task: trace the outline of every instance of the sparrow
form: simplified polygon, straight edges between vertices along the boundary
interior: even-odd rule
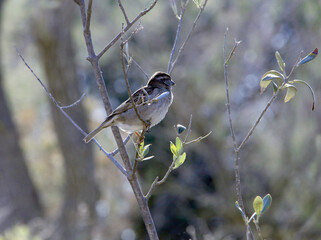
[[[155,72],[145,86],[135,91],[132,95],[133,100],[140,118],[137,115],[130,98],[129,98],[120,105],[95,129],[87,135],[84,139],[86,143],[90,142],[100,131],[111,126],[116,126],[125,132],[130,133],[141,131],[147,127],[148,129],[156,125],[163,120],[168,111],[169,108],[172,103],[173,99],[172,86],[176,84],[167,73],[161,72]],[[144,123],[140,120],[144,120]]]

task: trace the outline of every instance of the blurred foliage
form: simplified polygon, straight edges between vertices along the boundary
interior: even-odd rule
[[[305,56],[321,42],[321,6],[319,1],[281,0],[261,1],[257,0],[221,1],[209,1],[192,37],[172,74],[173,79],[177,84],[174,88],[174,101],[165,120],[150,130],[145,139],[145,144],[152,144],[148,153],[156,158],[139,164],[138,173],[146,193],[156,176],[163,177],[173,158],[167,143],[176,136],[175,124],[188,125],[190,114],[193,114],[191,140],[214,130],[212,134],[201,142],[183,147],[188,157],[183,165],[171,173],[166,183],[156,188],[150,200],[150,205],[160,239],[188,239],[194,234],[199,239],[244,239],[244,228],[241,216],[234,204],[236,199],[233,154],[226,114],[222,48],[225,29],[229,28],[228,48],[232,47],[234,38],[243,41],[230,63],[229,72],[232,116],[238,141],[244,136],[265,105],[273,90],[268,88],[263,95],[258,94],[260,78],[267,69],[277,69],[274,52],[278,51],[287,64],[286,69],[294,63],[302,49]],[[319,202],[321,195],[321,109],[320,57],[309,64],[301,66],[297,74],[298,79],[306,79],[316,92],[316,109],[312,113],[309,89],[302,88],[289,103],[284,104],[282,94],[265,116],[240,156],[241,176],[245,207],[248,215],[253,211],[252,202],[256,195],[264,196],[269,192],[273,197],[273,203],[260,222],[263,237],[267,239],[318,239],[321,235],[321,208]],[[30,28],[29,19],[44,7],[55,7],[44,0],[11,0],[5,2],[4,8],[2,41],[5,85],[23,141],[23,147],[49,218],[56,214],[61,198],[62,177],[63,165],[50,119],[48,102],[42,89],[18,58],[13,47],[17,46],[37,73],[44,80]],[[99,218],[95,240],[107,236],[111,239],[120,239],[128,229],[133,229],[137,239],[146,239],[146,233],[133,195],[127,182],[96,148],[98,176],[103,195],[97,206]],[[178,22],[168,1],[159,1],[154,9],[142,19],[143,30],[139,32],[129,44],[129,52],[149,75],[159,70],[166,70]],[[74,20],[74,40],[77,48],[78,72],[83,92],[89,90],[85,102],[93,129],[105,116],[90,65],[87,61],[80,17]],[[93,9],[92,32],[97,53],[121,30],[123,17],[116,1],[94,1]],[[128,97],[121,69],[119,43],[101,58],[102,69],[114,108]],[[188,32],[199,10],[191,0],[183,20],[180,44]],[[133,91],[148,81],[134,64],[129,71],[129,78]],[[134,1],[123,1],[130,19],[151,3],[143,0]],[[97,138],[110,151],[115,149],[110,130],[106,131]],[[136,152],[130,142],[127,147],[133,159]]]
[[[22,225],[18,225],[7,231],[2,235],[0,235],[0,240],[41,240],[38,236],[34,236],[32,235],[28,226]]]

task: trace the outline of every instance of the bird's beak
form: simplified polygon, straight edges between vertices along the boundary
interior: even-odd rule
[[[170,82],[171,86],[173,86],[177,84],[175,82],[171,80]]]

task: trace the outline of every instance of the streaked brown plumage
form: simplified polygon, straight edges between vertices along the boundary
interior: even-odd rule
[[[140,117],[152,127],[158,124],[165,116],[173,100],[172,87],[175,84],[167,73],[161,72],[156,72],[149,80],[146,86],[139,89],[132,94],[133,99]],[[108,116],[104,122],[86,136],[83,140],[87,143],[93,139],[99,132],[105,128],[112,126],[117,126],[125,132],[132,132],[141,131],[144,127],[143,122],[138,117],[129,98],[120,105]]]

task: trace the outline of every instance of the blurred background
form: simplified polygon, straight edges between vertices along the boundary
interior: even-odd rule
[[[66,111],[86,132],[97,126],[106,116],[90,64],[86,59],[87,53],[83,37],[79,8],[73,1],[43,0],[0,0],[0,62],[0,239],[20,240],[25,239],[41,240],[48,239],[120,239],[125,240],[148,239],[136,202],[129,185],[124,177],[95,145],[82,143],[83,137],[50,102],[41,86],[18,57],[15,47],[19,50],[36,73],[45,83],[60,105],[68,105],[76,101],[84,92],[88,93],[81,103]],[[178,123],[187,126],[191,113],[193,117],[191,139],[213,132],[206,140],[186,146],[187,159],[185,163],[171,174],[166,183],[156,188],[150,200],[150,207],[160,239],[245,239],[245,231],[241,216],[234,204],[236,200],[233,147],[227,122],[224,78],[223,73],[223,42],[225,29],[229,28],[227,47],[232,50],[234,39],[242,41],[230,63],[229,69],[231,108],[237,140],[242,140],[274,92],[271,88],[259,95],[259,80],[266,71],[278,68],[274,55],[278,50],[286,63],[288,74],[302,50],[305,56],[321,43],[321,5],[319,0],[262,0],[209,1],[189,42],[171,75],[175,82],[173,103],[165,120],[147,134],[145,142],[151,144],[150,154],[156,157],[139,165],[138,174],[145,194],[156,176],[163,176],[172,161],[168,143],[177,137],[173,126]],[[320,57],[296,70],[294,77],[309,82],[316,94],[316,110],[311,112],[312,100],[309,90],[304,86],[298,86],[297,96],[288,103],[283,103],[284,91],[267,112],[240,156],[240,169],[243,198],[248,215],[253,214],[252,201],[256,195],[264,196],[269,192],[273,198],[272,206],[262,217],[260,221],[263,237],[267,239],[321,239],[321,109]],[[149,76],[156,71],[166,71],[178,22],[168,1],[159,1],[153,10],[141,19],[143,28],[129,43],[129,52]],[[124,20],[116,0],[94,1],[91,32],[97,53],[120,31]],[[119,41],[102,57],[100,62],[108,91],[114,108],[128,97],[121,68]],[[180,45],[188,33],[199,10],[191,0],[183,20]],[[152,2],[144,0],[125,1],[123,3],[130,20]],[[128,72],[132,90],[142,87],[148,80],[134,64]],[[108,128],[96,138],[110,152],[117,146]],[[135,151],[131,142],[126,146],[133,159]]]

